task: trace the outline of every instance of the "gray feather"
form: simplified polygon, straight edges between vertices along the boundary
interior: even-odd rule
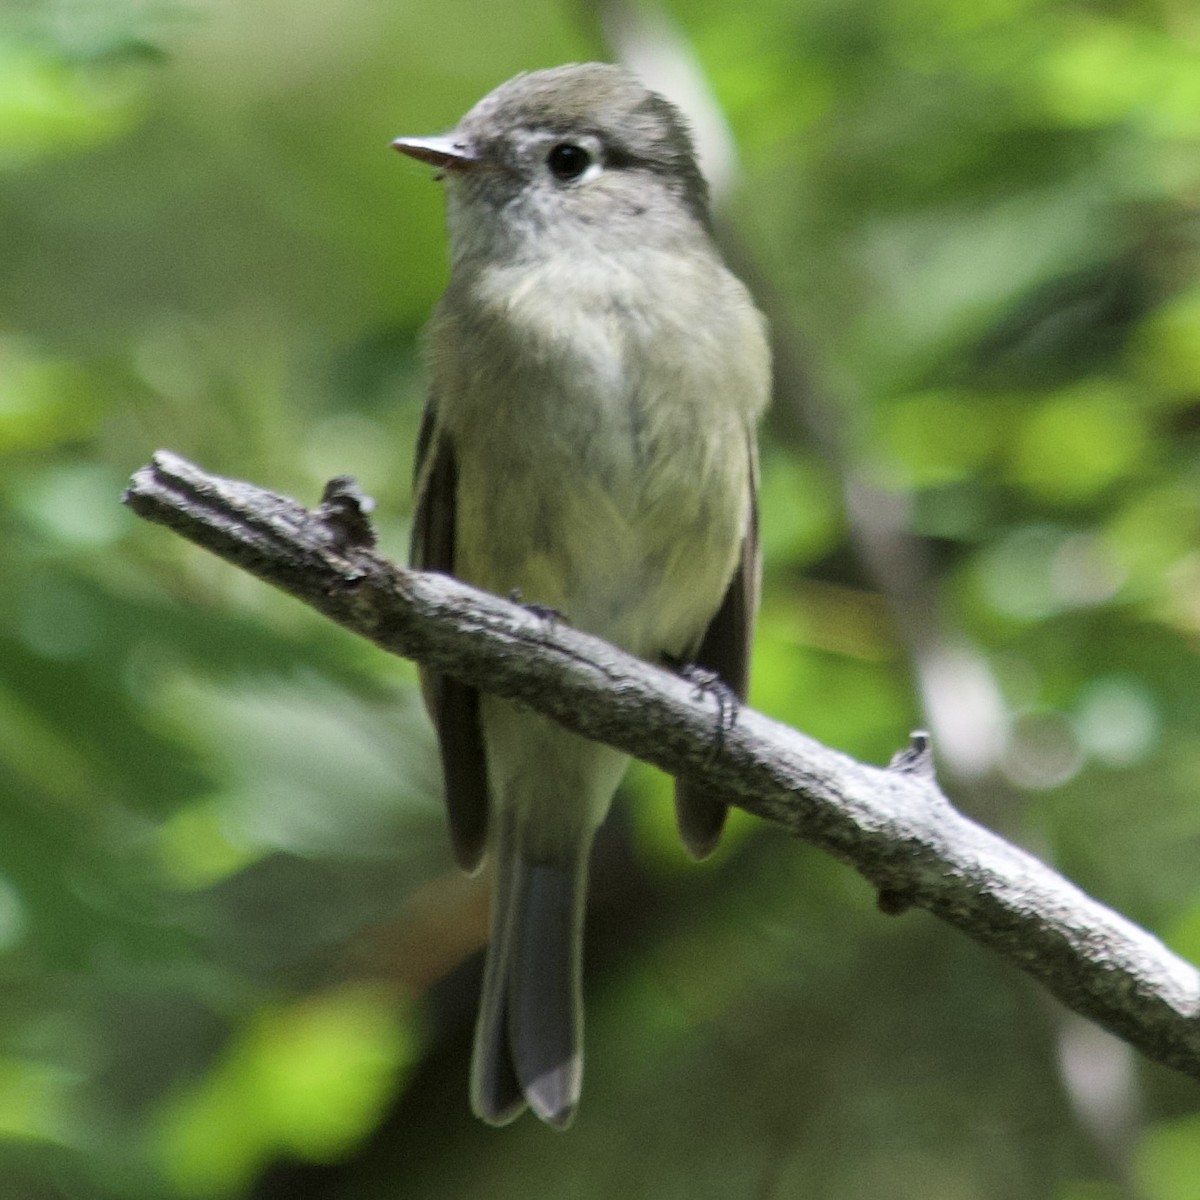
[[[582,926],[586,885],[586,851],[566,861],[530,862],[515,845],[517,838],[502,837],[497,856],[491,939],[487,954],[472,1073],[472,1106],[478,1117],[498,1126],[515,1119],[528,1104],[541,1119],[559,1129],[569,1126],[578,1103],[582,1084]]]
[[[715,672],[723,683],[742,701],[747,695],[754,619],[757,608],[761,569],[757,509],[757,468],[755,449],[751,443],[752,485],[750,518],[737,568],[720,606],[709,625],[693,658],[695,665]],[[712,853],[718,842],[727,816],[727,804],[686,779],[677,779],[675,786],[676,818],[682,841],[692,856],[700,860]]]
[[[477,691],[452,679],[421,671],[423,696],[437,731],[443,772],[446,805],[456,859],[463,869],[473,873],[480,864],[486,843],[489,801],[488,781]],[[416,568],[454,574],[456,553],[457,463],[449,436],[438,428],[436,407],[432,399],[425,408],[417,444],[415,475],[416,496],[409,561]]]

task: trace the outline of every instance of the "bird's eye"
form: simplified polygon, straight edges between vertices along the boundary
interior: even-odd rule
[[[564,142],[554,145],[547,154],[546,162],[552,174],[561,181],[567,182],[576,180],[581,177],[593,162],[592,155],[585,149],[577,144]]]

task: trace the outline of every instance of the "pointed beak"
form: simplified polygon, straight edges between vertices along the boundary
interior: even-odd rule
[[[400,137],[391,142],[391,147],[399,152],[443,170],[454,170],[469,169],[482,163],[483,159],[462,142],[454,140],[453,136],[432,137]]]

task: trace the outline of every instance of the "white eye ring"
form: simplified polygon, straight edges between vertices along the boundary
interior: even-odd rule
[[[570,184],[586,182],[600,173],[603,167],[598,155],[590,148],[577,142],[564,140],[556,143],[547,152],[545,162],[550,172],[559,183]]]

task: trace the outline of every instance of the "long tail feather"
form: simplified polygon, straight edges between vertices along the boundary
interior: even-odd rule
[[[581,947],[587,861],[586,848],[566,862],[528,861],[517,846],[502,836],[498,856],[491,943],[488,950],[472,1073],[472,1105],[477,1115],[489,1123],[504,1124],[514,1119],[528,1104],[542,1120],[560,1129],[569,1126],[578,1103],[582,1080]]]

